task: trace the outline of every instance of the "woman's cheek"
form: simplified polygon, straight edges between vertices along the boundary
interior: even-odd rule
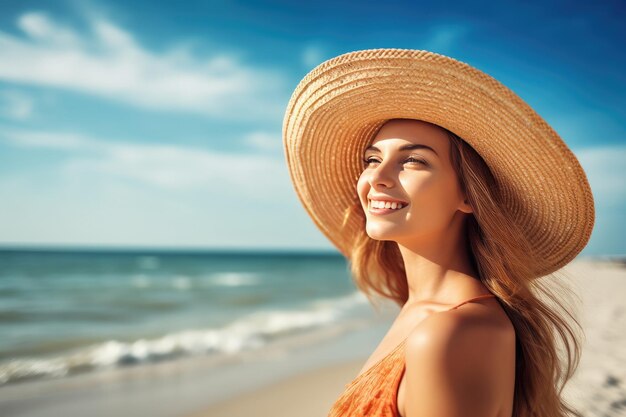
[[[362,207],[366,207],[367,203],[367,197],[366,197],[368,190],[367,182],[364,176],[362,174],[358,181],[356,189],[357,189],[357,194]]]

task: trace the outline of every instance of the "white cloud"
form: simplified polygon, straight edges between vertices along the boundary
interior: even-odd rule
[[[21,16],[17,22],[18,27],[26,34],[32,38],[42,42],[53,44],[71,45],[80,46],[79,37],[73,32],[56,24],[41,13],[28,13]]]
[[[220,199],[220,182],[200,193],[193,190],[169,191],[109,178],[105,181],[95,181],[91,178],[60,181],[55,177],[49,178],[45,173],[39,176],[29,171],[28,175],[0,176],[0,226],[2,243],[26,245],[113,246],[207,248],[263,248],[276,247],[289,248],[332,249],[331,245],[317,229],[293,194],[267,202],[247,202],[241,195]]]
[[[276,185],[283,174],[279,161],[257,155],[240,155],[163,145],[114,144],[107,147],[103,155],[95,157],[82,157],[71,160],[62,169],[71,176],[94,175],[112,177],[121,177],[163,188],[176,190],[193,188],[202,191],[229,190],[235,193],[244,193],[249,196],[272,198],[272,193],[278,191]]]
[[[163,53],[154,53],[138,44],[131,33],[100,17],[92,17],[89,23],[90,33],[81,33],[57,23],[44,13],[32,12],[21,16],[17,23],[24,36],[18,37],[0,31],[0,79],[12,82],[56,87],[73,90],[123,102],[143,108],[182,111],[233,119],[276,117],[281,116],[285,105],[275,98],[283,86],[281,74],[274,70],[260,69],[242,64],[235,54],[218,51],[207,57],[196,57],[190,49],[182,44]]]
[[[21,121],[29,119],[33,115],[34,105],[33,100],[27,95],[18,91],[12,90],[0,91],[0,114],[8,118]]]
[[[578,150],[575,153],[587,175],[597,206],[601,208],[620,208],[623,210],[626,206],[626,174],[626,166],[623,161],[626,161],[626,145],[619,145],[612,145],[600,146]]]
[[[56,153],[54,160],[58,165],[45,164],[34,170],[24,164],[0,177],[0,226],[2,242],[15,244],[114,245],[150,247],[268,247],[330,249],[330,245],[306,214],[295,194],[283,161],[251,152],[227,153],[182,146],[118,142],[74,134],[13,130],[0,125],[0,140],[4,146],[20,147],[29,152]]]
[[[596,219],[589,247],[584,250],[590,254],[623,254],[625,249],[623,236],[626,232],[625,222],[626,204],[626,166],[624,162],[626,158],[626,145],[616,144],[578,150],[575,153],[587,175],[591,187],[596,209]]]
[[[84,150],[98,147],[98,143],[91,140],[83,136],[70,133],[58,133],[30,131],[3,129],[3,133],[0,137],[3,137],[8,143],[21,147],[59,149],[70,150]]]
[[[282,152],[283,149],[282,138],[281,134],[275,134],[264,132],[258,131],[260,132],[253,132],[247,135],[244,139],[246,143],[252,147],[261,151]]]
[[[223,198],[233,196],[259,201],[269,201],[279,199],[291,191],[287,169],[281,159],[255,153],[228,153],[189,147],[159,144],[143,144],[109,141],[73,134],[10,130],[5,130],[1,135],[7,143],[20,147],[63,150],[69,151],[67,160],[57,170],[67,178],[76,181],[104,181],[108,179],[123,180],[173,191],[182,190],[192,190],[215,193],[216,198]]]

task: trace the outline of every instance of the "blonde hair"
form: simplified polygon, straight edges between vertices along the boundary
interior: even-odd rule
[[[572,307],[562,302],[575,294],[553,273],[539,279],[533,275],[535,255],[529,242],[523,238],[522,230],[514,223],[501,202],[496,181],[489,168],[480,155],[468,144],[455,134],[440,126],[432,124],[447,133],[450,140],[450,159],[462,190],[474,212],[465,218],[470,257],[482,282],[497,298],[515,328],[516,343],[515,390],[513,409],[513,417],[539,416],[543,417],[582,416],[579,412],[565,402],[561,395],[566,383],[573,375],[580,360],[582,329],[578,320],[570,313]],[[354,202],[344,213],[344,225],[355,217],[362,226],[354,237],[348,262],[353,281],[377,309],[376,295],[391,299],[401,307],[408,300],[408,288],[404,263],[396,242],[374,240],[367,235],[365,228],[366,218],[355,188]],[[563,348],[565,355],[562,359],[558,350]],[[562,270],[557,272],[567,278]]]

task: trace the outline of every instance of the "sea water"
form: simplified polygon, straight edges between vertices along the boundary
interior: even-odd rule
[[[322,329],[341,333],[365,324],[371,319],[371,307],[352,282],[346,260],[339,253],[185,252],[181,251],[43,250],[0,250],[0,385],[43,379],[58,378],[105,369],[176,360],[193,356],[232,357],[263,348],[295,335],[306,336]]]

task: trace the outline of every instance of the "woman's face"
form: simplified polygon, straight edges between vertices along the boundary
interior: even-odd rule
[[[357,184],[357,190],[360,201],[366,215],[366,232],[372,238],[378,240],[391,240],[406,246],[425,244],[442,239],[448,232],[454,232],[453,225],[460,224],[465,213],[471,212],[471,207],[465,203],[449,155],[449,138],[445,132],[427,123],[416,120],[389,120],[379,131],[363,155],[364,167]],[[398,200],[402,202],[401,208],[383,210],[372,207],[372,200]]]

